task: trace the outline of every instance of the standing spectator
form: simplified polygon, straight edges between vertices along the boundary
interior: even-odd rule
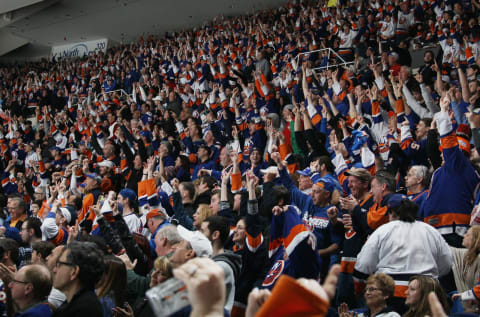
[[[32,244],[32,255],[31,260],[32,264],[38,264],[47,265],[46,260],[47,258],[52,252],[55,247],[53,244],[47,241],[38,241],[33,243]]]
[[[395,281],[395,296],[392,300],[392,305],[396,311],[405,312],[406,308],[404,304],[406,286],[410,275],[421,274],[436,278],[446,275],[450,270],[453,263],[453,258],[450,249],[445,241],[435,229],[429,225],[422,222],[415,221],[418,209],[417,205],[399,194],[393,194],[388,201],[388,209],[390,222],[378,228],[369,238],[358,255],[354,273],[354,277],[358,279],[365,279],[372,273],[384,273],[390,275]],[[408,262],[404,261],[405,258],[411,259]]]
[[[225,273],[226,293],[226,298],[225,309],[230,312],[232,310],[236,288],[236,282],[240,275],[242,262],[241,256],[223,248],[226,243],[229,236],[229,223],[227,218],[220,216],[210,216],[201,223],[200,233],[201,232],[209,239],[212,244],[213,253],[212,254],[212,259],[221,266]]]
[[[5,236],[5,237],[13,239],[18,242],[21,242],[20,232],[23,222],[27,219],[26,208],[26,203],[24,199],[20,196],[16,195],[8,196],[7,208],[8,208],[9,215],[5,221],[4,226],[0,226],[0,234]]]
[[[41,241],[42,237],[42,232],[41,227],[42,223],[40,219],[32,217],[28,217],[22,225],[21,229],[20,234],[22,241],[25,246],[19,248],[19,260],[20,262],[19,267],[24,266],[27,262],[31,260],[32,254],[32,245],[37,242]]]
[[[103,310],[98,298],[94,291],[95,285],[100,279],[104,271],[103,253],[92,243],[88,242],[72,242],[64,248],[53,270],[53,286],[62,292],[66,295],[66,302],[53,312],[53,316],[58,317],[66,317],[85,316],[98,317],[103,316]]]

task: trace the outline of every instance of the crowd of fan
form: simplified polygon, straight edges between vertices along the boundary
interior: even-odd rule
[[[174,314],[197,316],[294,316],[300,314],[342,316],[422,316],[436,314],[478,314],[480,305],[480,210],[479,206],[480,133],[480,4],[476,1],[359,1],[329,4],[325,1],[289,2],[285,6],[239,17],[218,17],[203,26],[158,38],[154,36],[77,59],[61,59],[0,67],[0,164],[1,168],[0,225],[0,315],[5,316],[154,316],[163,305],[150,304],[146,292],[176,277],[186,284],[190,304]],[[439,51],[426,50],[422,66],[413,70],[410,51],[430,45]]]

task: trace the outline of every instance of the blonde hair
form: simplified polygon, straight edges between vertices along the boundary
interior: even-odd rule
[[[162,256],[157,258],[154,262],[154,268],[159,271],[164,276],[168,278],[173,277],[173,272],[172,274],[173,266],[169,259],[165,256]]]
[[[213,210],[206,204],[199,204],[199,205],[195,213],[196,214],[198,214],[199,223],[201,223],[207,218],[210,216],[214,215]]]

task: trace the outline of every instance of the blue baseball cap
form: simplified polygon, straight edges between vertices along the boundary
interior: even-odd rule
[[[389,209],[394,208],[400,206],[400,205],[404,199],[408,199],[407,198],[405,195],[401,194],[393,194],[389,199],[387,205],[387,206]]]
[[[99,175],[95,173],[92,173],[88,174],[88,173],[84,175],[87,177],[95,180],[96,182],[101,183],[102,179],[103,178]]]
[[[329,192],[333,192],[335,189],[335,185],[327,179],[325,178],[319,178],[314,184],[320,187],[324,190]]]
[[[308,167],[303,170],[297,170],[296,172],[300,175],[304,176],[309,177],[313,174],[312,173],[309,167]]]
[[[137,196],[135,192],[132,189],[128,188],[123,188],[119,193],[120,196],[121,194],[124,198],[128,198],[131,203],[136,202],[137,198]]]

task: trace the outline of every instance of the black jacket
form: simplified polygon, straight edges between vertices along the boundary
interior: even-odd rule
[[[103,311],[102,306],[94,291],[93,290],[83,289],[75,294],[70,302],[65,302],[57,309],[53,312],[52,317],[82,317],[86,316],[91,317],[103,317]]]

